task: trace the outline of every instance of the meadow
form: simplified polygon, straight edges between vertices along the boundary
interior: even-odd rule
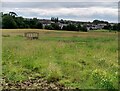
[[[63,85],[66,87],[72,88],[89,89],[117,89],[118,87],[118,33],[116,32],[83,32],[78,32],[58,31],[48,30],[28,29],[3,29],[2,32],[2,65],[3,77],[5,78],[5,82],[8,83],[18,83],[23,82],[29,79],[35,79],[38,77],[44,79],[48,82],[53,83],[55,82]],[[30,31],[34,31],[39,32],[39,39],[37,40],[29,40],[27,39],[23,36],[25,32],[29,32]],[[34,88],[38,88],[36,84],[36,87],[32,87]]]

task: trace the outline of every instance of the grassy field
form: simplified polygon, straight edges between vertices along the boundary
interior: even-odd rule
[[[2,52],[3,52],[2,56],[3,62],[2,60],[3,70],[3,75],[5,78],[6,82],[11,83],[17,83],[25,81],[32,78],[33,79],[37,77],[41,77],[41,78],[53,83],[56,82],[65,86],[66,87],[74,88],[87,89],[113,89],[118,88],[118,38],[117,33],[113,32],[76,32],[54,31],[29,29],[25,30],[25,29],[12,30],[8,29],[10,30],[3,30],[3,34],[2,41],[3,41]],[[27,40],[24,36],[23,38],[24,33],[29,31],[35,31],[39,32],[40,36],[39,35],[39,40]]]

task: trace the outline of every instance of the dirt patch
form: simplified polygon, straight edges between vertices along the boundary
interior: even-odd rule
[[[46,90],[45,89],[47,90],[50,89],[48,90],[52,89],[54,90],[55,89],[62,91],[61,90],[69,89],[71,88],[65,87],[65,86],[60,84],[57,82],[49,82],[43,78],[38,77],[34,79],[30,79],[26,81],[20,82],[7,82],[6,78],[3,78],[2,84],[1,84],[3,88],[3,90],[4,90],[8,89],[6,90],[10,89],[8,90],[13,89],[18,89],[16,90],[21,89],[42,89]]]

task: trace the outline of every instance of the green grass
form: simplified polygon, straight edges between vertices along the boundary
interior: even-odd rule
[[[21,29],[22,33],[17,32],[17,30],[13,32],[13,30],[10,34],[11,29],[7,34],[7,30],[3,30],[3,35],[11,35],[7,37],[3,37],[3,47],[2,52],[3,52],[2,56],[3,60],[2,62],[3,68],[3,72],[4,76],[6,76],[9,82],[15,82],[24,81],[31,77],[35,78],[37,76],[41,76],[51,82],[58,81],[59,83],[69,87],[76,88],[87,89],[91,89],[95,88],[100,89],[100,88],[105,89],[118,88],[118,40],[117,33],[101,32],[91,32],[85,33],[79,32],[81,33],[75,32],[63,32],[47,31],[48,32],[42,31],[41,30],[39,40],[27,40],[23,37],[18,35],[22,34],[26,31],[22,30]]]

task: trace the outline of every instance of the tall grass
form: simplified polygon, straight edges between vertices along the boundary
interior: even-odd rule
[[[78,36],[72,36],[64,37],[67,33],[63,34],[64,36],[60,36],[56,37],[57,36],[50,37],[48,33],[38,39],[40,40],[27,40],[23,37],[19,36],[16,35],[7,37],[3,37],[3,53],[2,57],[3,59],[2,63],[3,67],[3,75],[11,82],[22,81],[26,80],[30,77],[41,76],[48,80],[49,82],[53,82],[56,81],[69,87],[85,89],[96,88],[111,89],[118,88],[118,76],[117,78],[118,72],[118,54],[117,35],[111,34],[109,35],[111,36],[104,36],[100,37],[98,32],[97,34],[96,32],[96,37],[86,36],[79,36],[83,34],[81,34]]]

